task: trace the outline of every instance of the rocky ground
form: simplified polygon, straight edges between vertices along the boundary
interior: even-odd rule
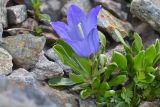
[[[63,65],[52,49],[53,44],[58,37],[52,29],[49,24],[41,21],[37,21],[33,16],[33,8],[30,0],[0,0],[0,107],[97,107],[92,100],[88,100],[82,101],[76,93],[76,87],[69,89],[56,89],[49,87],[47,83],[48,79],[58,76],[62,76],[67,73],[72,71],[68,66]],[[141,36],[146,47],[147,46],[154,42],[157,38],[160,39],[160,0],[132,0],[131,4],[125,1],[128,0],[42,0],[42,4],[40,10],[43,13],[47,14],[51,17],[52,21],[61,20],[65,20],[67,9],[71,4],[75,4],[79,6],[86,14],[92,7],[96,5],[101,4],[103,7],[98,16],[98,27],[101,32],[105,34],[108,41],[107,52],[108,57],[110,57],[114,49],[123,53],[123,49],[119,42],[114,32],[114,29],[118,29],[123,35],[127,40],[132,41],[132,38],[128,36],[128,31],[134,31],[138,32]],[[157,101],[153,102],[142,102],[140,107],[159,107],[160,103]],[[36,36],[34,30],[37,26],[41,27],[43,31],[40,36]]]

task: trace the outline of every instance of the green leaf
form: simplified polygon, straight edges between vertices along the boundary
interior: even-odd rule
[[[127,67],[127,60],[125,56],[118,52],[114,52],[112,58],[112,62],[115,62],[121,70],[125,70]]]
[[[50,79],[48,82],[48,84],[51,86],[55,86],[53,87],[58,86],[71,86],[76,84],[71,80],[68,78],[58,77],[57,77]]]
[[[112,79],[108,82],[109,86],[114,86],[119,85],[125,82],[126,80],[126,75],[120,75]]]
[[[147,67],[146,70],[147,73],[152,73],[156,72],[156,69],[151,66],[149,67]]]
[[[92,86],[93,88],[98,89],[99,89],[100,83],[100,77],[96,77],[93,79]]]
[[[67,43],[62,40],[58,40],[56,43],[56,44],[53,48],[56,54],[59,56],[63,63],[69,66],[76,72],[80,74],[83,74],[84,77],[88,77],[91,71],[91,67],[88,59],[79,57]]]
[[[145,52],[142,50],[143,51],[139,52],[139,54],[134,57],[134,68],[137,70],[141,70],[143,66],[143,64]]]
[[[146,75],[146,82],[144,83],[152,83],[154,81],[155,77],[153,74],[149,73]]]
[[[50,21],[51,23],[51,19],[49,15],[47,14],[38,14],[38,15],[40,19],[41,20],[49,23]]]
[[[122,35],[121,34],[116,28],[115,31],[115,32],[120,42],[127,47],[129,46],[125,43],[125,42]]]
[[[104,81],[106,81],[108,78],[109,80],[109,78],[113,71],[114,73],[115,69],[119,68],[117,67],[119,66],[115,63],[110,63],[107,67],[106,72],[105,70],[105,75],[104,79],[105,77]]]
[[[88,89],[84,89],[86,90],[82,90],[80,93],[80,96],[82,99],[86,99],[87,98],[93,94],[92,90]]]
[[[137,53],[141,51],[143,48],[142,40],[140,36],[136,33],[134,33],[134,40],[132,48],[134,49],[132,50],[137,52]]]
[[[104,67],[106,64],[107,60],[107,56],[104,54],[100,54],[99,60],[100,58],[100,63],[101,67]]]
[[[69,77],[73,82],[77,84],[84,83],[85,81],[84,77],[81,75],[77,75],[73,73],[71,73],[70,72]]]
[[[106,90],[110,89],[110,87],[108,83],[106,82],[102,82],[100,86],[100,89],[102,92]],[[103,92],[103,94],[104,94],[104,93]]]
[[[155,45],[155,46],[157,53],[160,53],[160,43],[159,39],[157,39]]]
[[[56,44],[63,46],[63,47],[65,50],[69,55],[73,55],[74,54],[75,55],[76,54],[73,50],[67,43],[60,39],[56,41]]]
[[[104,96],[105,98],[112,97],[114,94],[115,96],[115,91],[113,90],[108,90],[110,91],[105,91]]]
[[[53,48],[55,52],[59,57],[63,63],[69,66],[76,72],[80,74],[81,72],[82,74],[82,71],[76,63],[69,55],[62,46],[57,44],[57,46],[56,44]]]
[[[124,102],[120,102],[114,107],[131,107],[129,106]]]
[[[151,65],[152,65],[153,62],[156,57],[156,50],[154,45],[152,45],[148,48],[147,49],[145,53],[145,64],[146,66]]]
[[[106,47],[106,39],[105,35],[101,32],[99,30],[98,35],[99,33],[100,42],[103,47]]]

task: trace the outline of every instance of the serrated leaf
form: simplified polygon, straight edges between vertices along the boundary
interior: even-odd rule
[[[128,107],[128,105],[124,102],[120,102],[114,107]]]
[[[126,81],[126,75],[118,75],[118,76],[110,80],[108,83],[110,87],[122,84],[123,83]]]
[[[112,58],[112,62],[115,62],[121,70],[125,70],[127,67],[127,60],[125,56],[118,52],[114,52]]]
[[[48,84],[51,86],[55,86],[53,87],[58,86],[71,86],[76,84],[71,80],[68,78],[58,77],[57,77],[50,79],[48,82]]]
[[[126,103],[130,104],[131,100],[133,96],[133,93],[131,89],[127,88],[123,88],[121,94],[122,99],[123,98]]]

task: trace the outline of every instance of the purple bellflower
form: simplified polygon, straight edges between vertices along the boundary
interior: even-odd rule
[[[68,9],[67,17],[68,25],[62,22],[51,22],[51,24],[53,28],[60,37],[62,39],[71,46],[74,51],[80,56],[83,57],[87,57],[87,58],[92,54],[96,54],[98,51],[100,44],[99,35],[98,37],[97,22],[97,16],[100,10],[101,10],[101,6],[98,6],[92,9],[86,17],[84,13],[83,13],[81,9],[74,5],[71,5]]]

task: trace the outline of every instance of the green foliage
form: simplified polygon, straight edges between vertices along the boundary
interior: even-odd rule
[[[133,106],[137,105],[136,101],[138,102],[141,100],[151,100],[155,98],[160,95],[160,94],[154,93],[155,89],[157,90],[160,88],[158,78],[157,80],[159,73],[158,75],[159,70],[155,68],[160,64],[160,53],[160,42],[158,39],[155,44],[150,45],[147,49],[144,49],[141,38],[136,32],[134,35],[134,40],[132,45],[131,46],[124,43],[124,39],[123,41],[120,34],[116,29],[116,34],[118,34],[119,39],[124,46],[126,52],[124,57],[125,57],[127,61],[127,68],[120,71],[127,71],[127,75],[130,80],[128,81],[130,86],[132,83],[131,88],[134,93],[132,100],[135,101],[132,105]],[[113,62],[120,63],[117,61],[113,60]],[[136,98],[138,94],[141,97]],[[128,102],[127,100],[124,102]],[[125,97],[120,96],[124,99],[123,97]],[[120,65],[119,67],[121,68]]]
[[[41,0],[31,0],[32,5],[34,10],[35,15],[35,19],[36,17],[39,21],[40,20],[47,22],[50,22],[51,21],[50,16],[46,14],[42,14],[40,11],[40,8],[42,4]]]
[[[80,93],[80,98],[85,99],[91,96],[95,96],[97,104],[102,106],[109,107],[134,107],[138,105],[142,100],[152,100],[160,94],[160,86],[159,82],[160,74],[157,67],[160,63],[160,41],[158,40],[152,45],[145,49],[142,43],[141,37],[136,33],[134,35],[134,40],[131,46],[126,43],[121,36],[121,34],[116,30],[116,34],[118,34],[119,39],[124,46],[125,54],[117,52],[113,52],[112,58],[110,63],[107,63],[107,57],[105,53],[106,40],[103,34],[100,34],[101,44],[99,52],[95,55],[91,55],[90,58],[83,58],[78,56],[69,45],[62,40],[58,40],[53,47],[53,49],[58,56],[64,64],[70,66],[74,71],[67,76],[70,78],[59,77],[53,78],[48,82],[50,86],[68,86],[79,85],[82,89]]]

